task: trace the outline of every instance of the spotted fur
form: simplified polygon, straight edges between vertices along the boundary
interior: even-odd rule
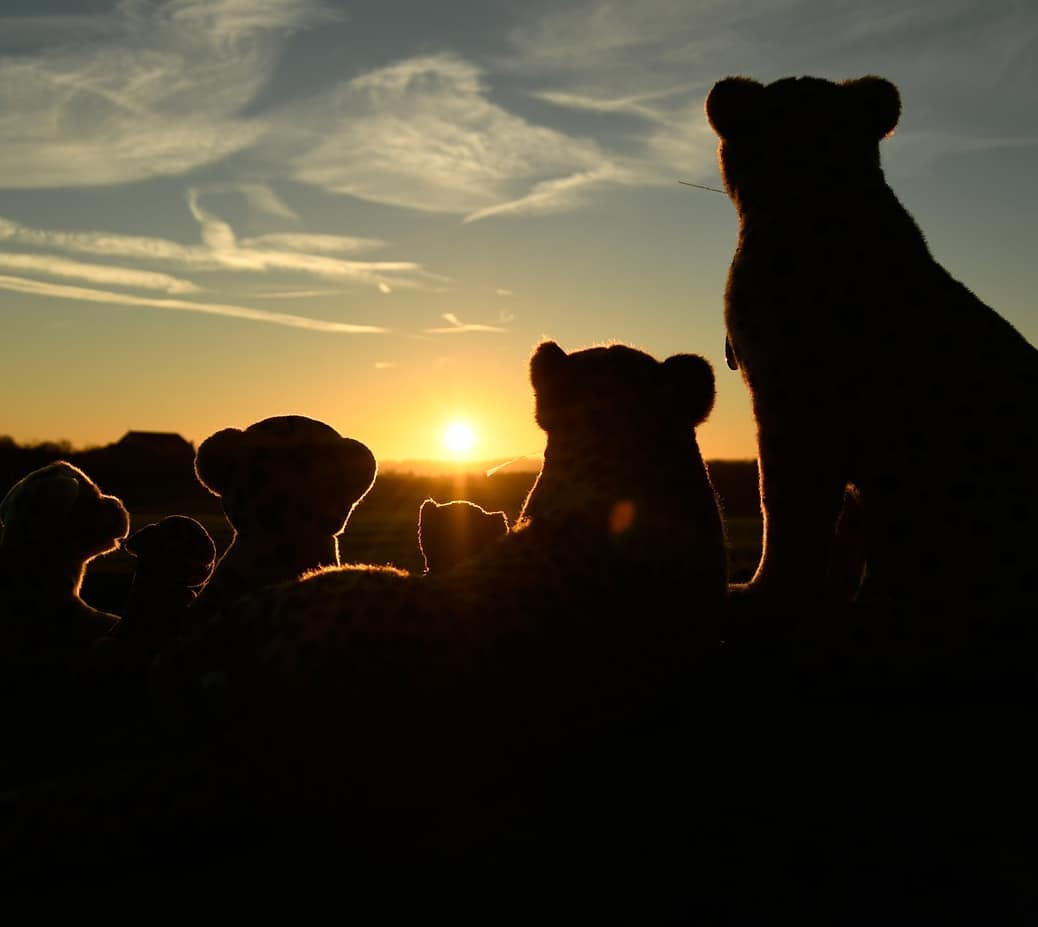
[[[878,143],[893,131],[901,112],[895,85],[877,76],[837,83],[809,77],[785,79],[766,85],[738,76],[717,82],[706,100],[706,114],[720,139],[719,158],[725,185],[740,217],[739,239],[728,277],[725,310],[730,365],[738,367],[750,391],[757,428],[765,529],[762,559],[745,593],[776,612],[802,616],[818,601],[825,583],[841,501],[848,483],[860,492],[867,567],[858,613],[874,643],[853,642],[916,668],[961,669],[1035,666],[1030,599],[1034,596],[1038,510],[1033,484],[1033,459],[1038,446],[1038,351],[996,311],[986,305],[934,260],[920,230],[884,180]]]

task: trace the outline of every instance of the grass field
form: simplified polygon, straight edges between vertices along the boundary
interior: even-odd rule
[[[343,562],[388,563],[417,573],[424,567],[417,541],[418,509],[427,497],[443,502],[458,498],[470,499],[487,509],[505,511],[511,523],[516,519],[536,475],[528,472],[500,473],[488,478],[478,473],[464,473],[453,476],[381,475],[372,490],[356,508],[339,543]],[[119,550],[91,563],[83,591],[84,598],[96,607],[118,611],[125,597],[134,567],[134,557]],[[191,515],[206,527],[221,553],[229,543],[233,535],[216,499],[193,498],[180,503],[130,505],[132,530],[171,514]],[[726,515],[732,582],[748,579],[758,561],[761,539],[761,520],[758,514],[740,512]]]

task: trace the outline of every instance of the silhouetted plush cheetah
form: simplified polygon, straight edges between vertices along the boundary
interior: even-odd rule
[[[1033,474],[1038,438],[1038,350],[932,259],[921,232],[883,179],[878,144],[897,125],[901,105],[897,89],[885,79],[871,76],[839,83],[808,77],[782,79],[766,86],[741,76],[718,81],[706,100],[707,117],[720,138],[719,159],[726,187],[739,215],[740,231],[724,297],[729,365],[740,369],[751,393],[757,426],[765,532],[761,562],[746,591],[751,599],[798,611],[819,601],[845,487],[851,483],[861,493],[867,564],[862,596],[866,626],[882,636],[873,645],[913,665],[998,668],[1017,663],[1033,666],[1033,610],[1038,514]]]
[[[484,551],[486,547],[505,535],[508,530],[507,515],[502,511],[488,512],[480,506],[467,500],[455,500],[441,504],[430,498],[423,502],[419,510],[418,541],[427,573],[448,569]]]
[[[268,418],[241,430],[229,427],[209,436],[198,448],[195,465],[198,480],[221,500],[224,511],[236,534],[216,566],[214,574],[190,609],[194,623],[243,595],[267,585],[297,578],[308,570],[339,564],[338,536],[344,530],[351,513],[374,483],[377,467],[371,451],[361,442],[344,437],[326,424],[306,417],[292,415]]]
[[[207,530],[195,519],[181,515],[172,515],[138,529],[122,542],[121,547],[136,558],[136,568],[121,620],[113,633],[124,641],[133,641],[149,651],[181,633],[184,610],[196,599],[198,589],[208,581],[215,567],[216,548]]]
[[[37,656],[44,659],[84,653],[92,641],[106,632],[120,620],[117,615],[95,609],[82,600],[80,592],[88,563],[98,556],[113,551],[129,529],[128,513],[119,498],[104,494],[82,470],[62,460],[33,471],[12,486],[0,503],[0,616],[3,620],[4,655]]]

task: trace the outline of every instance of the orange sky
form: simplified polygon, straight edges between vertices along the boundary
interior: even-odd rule
[[[663,358],[678,352],[700,353],[715,366],[718,404],[699,434],[706,458],[753,458],[754,432],[745,386],[723,361],[722,295],[738,227],[727,196],[677,182],[719,186],[715,137],[704,119],[703,100],[716,79],[740,72],[766,82],[799,73],[838,79],[872,73],[894,80],[902,94],[902,122],[880,150],[888,180],[923,229],[935,257],[1033,342],[1038,341],[1038,186],[1033,182],[1038,119],[1033,97],[1038,7],[1002,0],[977,5],[922,1],[675,4],[670,0],[455,4],[353,4],[332,0],[265,0],[251,4],[190,0],[160,4],[10,0],[0,7],[0,429],[21,442],[66,439],[78,447],[113,442],[128,430],[177,431],[196,444],[218,429],[291,412],[316,418],[365,443],[384,461],[444,456],[442,430],[462,418],[475,430],[474,458],[499,459],[541,452],[544,437],[534,423],[526,362],[540,339],[552,338],[568,351],[616,340]]]

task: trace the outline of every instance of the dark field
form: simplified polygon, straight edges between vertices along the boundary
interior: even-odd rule
[[[537,474],[530,472],[499,472],[488,478],[478,471],[445,476],[380,473],[372,490],[356,508],[339,543],[342,562],[387,563],[420,573],[424,566],[417,542],[418,508],[427,497],[440,502],[461,498],[476,502],[488,510],[503,510],[513,523]],[[761,540],[761,525],[754,461],[720,461],[709,465],[725,513],[729,545],[732,582],[747,580],[758,562]],[[104,490],[121,496],[131,513],[132,530],[171,514],[191,515],[206,527],[221,553],[231,540],[231,530],[216,499],[200,488],[187,487],[174,493],[164,491],[162,483],[125,487],[123,493],[99,480]],[[134,557],[119,551],[97,559],[89,567],[82,595],[92,606],[119,611],[134,569]]]

